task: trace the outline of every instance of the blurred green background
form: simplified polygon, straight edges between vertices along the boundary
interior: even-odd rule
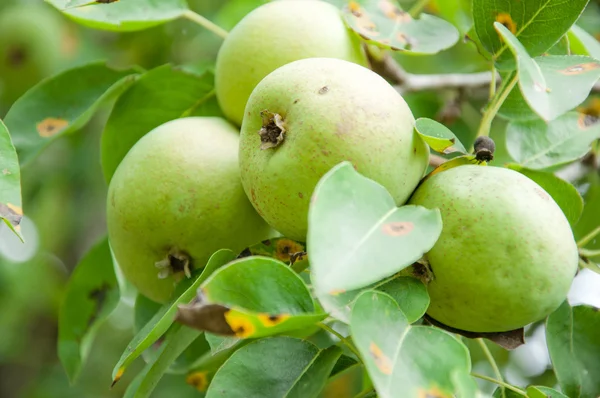
[[[140,360],[111,391],[111,370],[133,335],[132,303],[124,300],[100,331],[79,380],[71,386],[57,358],[56,349],[58,307],[69,275],[83,254],[105,234],[105,197],[107,188],[100,168],[99,153],[100,135],[111,108],[101,110],[81,132],[59,139],[22,170],[24,220],[22,226],[27,243],[23,246],[4,227],[0,226],[0,365],[0,398],[78,397],[121,397],[130,380],[143,365]],[[221,39],[189,21],[177,20],[155,28],[133,33],[115,33],[84,28],[67,19],[42,0],[0,0],[0,119],[23,93],[41,80],[62,70],[100,59],[106,59],[115,67],[139,66],[148,69],[167,63],[198,69],[213,65]],[[407,94],[406,98],[416,117],[425,116],[444,121],[467,146],[473,142],[485,98],[458,97],[460,93],[450,90]],[[536,335],[528,346],[509,355],[506,351],[493,347],[498,359],[517,382],[554,383],[543,341],[543,329],[530,328],[527,335]],[[453,48],[431,57],[412,57],[397,55],[396,59],[411,73],[475,72],[484,70],[489,66],[472,45],[460,42]],[[246,13],[267,0],[189,0],[190,8],[226,29],[231,29]],[[154,397],[197,397],[202,395],[185,383],[183,376],[164,377]],[[578,24],[600,39],[600,2],[592,1]],[[344,398],[361,385],[342,379],[330,387],[328,396]],[[503,143],[504,123],[495,123],[493,136],[497,141],[499,162],[508,159]],[[474,357],[476,372],[488,372],[479,347],[468,341]],[[458,112],[447,106],[458,102]],[[428,11],[435,12],[435,0]],[[400,1],[407,7],[413,1]]]

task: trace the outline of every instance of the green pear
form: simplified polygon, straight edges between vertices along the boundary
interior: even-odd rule
[[[327,57],[341,59],[367,66],[367,61],[359,36],[347,28],[340,14],[340,10],[331,4],[318,0],[289,0],[271,2],[258,7],[246,15],[230,32],[219,50],[216,62],[215,77],[216,96],[225,116],[237,125],[241,125],[247,101],[253,89],[264,77],[277,68],[296,60],[314,57]]]
[[[4,9],[0,14],[0,103],[11,104],[28,90],[42,79],[57,71],[61,64],[63,55],[63,41],[66,35],[59,12],[46,5],[35,5],[17,4]]]
[[[107,201],[107,222],[109,239],[115,257],[124,275],[142,294],[159,303],[168,302],[176,284],[194,269],[204,267],[211,254],[222,247],[238,251],[273,236],[273,231],[258,215],[246,197],[240,181],[238,162],[239,132],[221,117],[188,117],[167,122],[148,133],[133,146],[118,167],[109,185]]]
[[[500,332],[514,330],[543,319],[557,308],[566,298],[578,266],[578,250],[569,223],[560,208],[548,193],[528,177],[509,169],[489,166],[463,165],[435,174],[425,180],[415,192],[408,203],[441,210],[443,228],[440,238],[426,256],[430,270],[428,289],[431,300],[427,315],[448,326],[470,332]]]
[[[403,204],[414,190],[427,168],[429,156],[428,145],[413,131],[414,119],[410,109],[399,93],[380,76],[367,68],[347,61],[330,58],[311,58],[292,62],[277,69],[259,83],[249,98],[240,138],[240,158],[241,178],[246,193],[261,216],[274,228],[290,239],[306,241],[309,203],[314,189],[321,177],[335,165],[345,160],[350,161],[359,172],[386,187],[398,205]]]

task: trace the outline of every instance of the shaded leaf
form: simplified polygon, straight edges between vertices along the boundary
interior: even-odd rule
[[[107,238],[106,237],[91,249],[80,261],[73,272],[67,285],[65,295],[60,305],[58,321],[58,356],[71,382],[75,381],[87,359],[97,331],[100,326],[117,306],[120,298],[119,289],[113,267],[111,254]]]
[[[589,0],[575,0],[571,1],[555,0],[500,0],[492,2],[485,0],[473,0],[473,13],[475,29],[482,44],[496,58],[496,66],[500,69],[507,69],[514,68],[514,62],[506,45],[501,40],[494,28],[494,22],[498,22],[507,27],[509,31],[513,33],[532,57],[540,55],[552,47],[569,29],[576,21],[587,4]]]
[[[578,222],[573,228],[573,230],[576,241],[579,241],[598,227],[600,223],[597,215],[600,214],[600,176],[596,173],[590,173],[584,183],[585,185],[589,184],[584,195],[584,208],[581,216]],[[600,250],[600,236],[598,236],[583,246],[584,249],[593,250]],[[597,262],[600,261],[600,256],[590,257]],[[592,270],[597,271],[598,268],[592,262]]]
[[[236,260],[215,273],[203,283],[199,290],[199,300],[189,305],[180,305],[176,320],[191,327],[219,335],[234,336],[241,338],[256,338],[306,328],[325,318],[327,314],[315,311],[315,304],[305,284],[297,274],[283,263],[270,257],[252,256]]]
[[[213,379],[207,392],[206,398],[222,396],[223,391],[227,391],[227,396],[244,398],[259,397],[270,397],[305,398],[316,397],[323,388],[335,364],[343,351],[335,345],[321,351],[309,341],[288,337],[271,337],[255,341],[240,349],[231,356],[217,372]]]
[[[560,207],[572,226],[578,221],[582,213],[584,204],[583,199],[575,187],[566,181],[551,173],[537,170],[528,169],[517,164],[507,164],[506,167],[517,171],[531,179],[543,188],[554,200]]]
[[[429,210],[419,206],[408,205],[397,208],[393,199],[387,190],[379,184],[355,171],[350,162],[345,161],[335,166],[321,178],[313,193],[309,210],[309,223],[307,245],[311,258],[311,276],[317,295],[332,294],[364,287],[390,276],[415,262],[431,249],[441,233],[442,223],[439,209]]]
[[[477,160],[475,155],[461,155],[463,156],[458,156],[443,163],[439,166],[434,169],[428,174],[425,177],[421,182],[422,183],[428,178],[436,174],[450,169],[456,167],[463,165],[476,165],[487,166],[487,162]]]
[[[21,206],[21,183],[19,162],[16,151],[11,139],[9,132],[4,123],[0,119],[0,220],[4,222],[23,242],[23,238],[20,232],[20,223],[23,216],[23,212]]]
[[[299,272],[309,267],[309,263],[305,245],[299,242],[283,237],[269,239],[249,247],[243,254],[243,256],[257,255],[270,257],[289,264],[294,271]]]
[[[414,323],[424,315],[429,305],[430,301],[426,286],[420,280],[413,277],[407,277],[406,276],[396,278],[376,288],[376,290],[386,293],[396,301],[409,323]]]
[[[511,350],[525,344],[524,333],[524,328],[514,330],[505,332],[474,332],[461,330],[445,325],[425,314],[425,320],[427,323],[448,331],[452,333],[461,335],[471,339],[482,338],[487,339],[508,350]]]
[[[235,254],[231,251],[226,249],[222,249],[214,253],[210,258],[206,266],[202,269],[201,273],[185,291],[185,292],[160,308],[160,309],[152,318],[133,338],[130,342],[113,370],[113,383],[116,383],[122,376],[126,368],[145,350],[161,338],[166,331],[170,328],[174,321],[178,304],[190,302],[195,296],[198,288],[203,281],[207,279],[209,275],[217,269],[235,258]]]
[[[44,0],[81,25],[97,29],[116,31],[134,31],[146,29],[164,23],[182,16],[187,10],[186,0],[139,0],[133,1],[129,0],[115,1],[105,4],[88,0]]]
[[[72,133],[85,125],[91,118],[100,105],[115,98],[135,81],[137,74],[133,69],[123,70],[114,70],[106,66],[104,62],[96,62],[68,70],[42,81],[31,89],[15,102],[6,115],[5,122],[10,131],[22,165],[28,164],[46,145],[63,135]]]
[[[522,45],[510,31],[497,21],[494,25],[496,29],[508,45],[517,60],[519,79],[519,86],[524,97],[531,108],[544,120],[550,121],[581,104],[587,97],[591,89],[600,76],[600,61],[584,56],[547,56],[531,59]]]
[[[209,72],[199,75],[184,71],[169,65],[164,65],[147,72],[117,100],[105,127],[102,137],[101,157],[104,174],[107,181],[111,179],[118,165],[135,143],[142,137],[153,129],[171,120],[194,114],[198,108],[210,101],[214,100],[214,76]]]
[[[224,350],[228,349],[232,347],[239,342],[240,338],[233,336],[227,336],[217,335],[210,333],[205,333],[206,340],[210,346],[211,354],[214,355]]]
[[[561,388],[565,395],[572,398],[594,398],[600,396],[600,332],[600,309],[585,305],[571,307],[566,300],[557,310],[548,317],[546,324],[546,334],[547,344],[555,373]]]
[[[477,398],[481,398],[485,396],[478,389],[477,383],[474,379],[469,373],[459,369],[454,371],[451,376],[452,381],[455,387],[455,391],[457,392],[456,396],[461,398],[464,397]]]
[[[408,12],[402,10],[397,3],[391,0],[351,0],[342,10],[343,15],[350,28],[355,31],[366,41],[391,50],[409,52],[419,54],[433,54],[453,46],[459,40],[459,34],[456,28],[449,22],[431,15],[423,14],[417,19],[412,18]]]
[[[466,149],[454,134],[444,125],[434,120],[426,118],[420,118],[415,121],[415,129],[421,137],[431,148],[437,152],[447,154],[455,152],[467,153]]]
[[[596,59],[596,60],[600,60],[600,43],[593,36],[583,29],[577,25],[573,25],[570,30],[568,34],[571,50],[573,54],[588,55]]]
[[[589,151],[591,142],[600,138],[600,120],[591,116],[574,112],[570,112],[548,123],[541,120],[521,121],[512,122],[507,126],[506,135],[507,148],[512,158],[525,167],[532,169],[542,169],[565,164],[583,157]]]
[[[407,396],[450,396],[455,390],[451,375],[457,370],[469,374],[471,367],[468,349],[454,336],[440,329],[427,326],[411,326],[395,301],[387,294],[380,292],[365,292],[359,296],[352,310],[351,324],[352,338],[361,355],[379,397],[383,398],[396,397],[399,390]]]
[[[202,332],[176,324],[169,331],[163,344],[164,346],[141,381],[138,388],[135,393],[134,398],[144,398],[149,397],[162,377],[169,367],[202,333]]]

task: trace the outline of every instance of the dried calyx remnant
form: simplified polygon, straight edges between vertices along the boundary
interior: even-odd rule
[[[284,140],[284,135],[286,131],[284,125],[284,121],[281,115],[265,110],[261,111],[262,122],[262,126],[259,132],[261,143],[260,149],[263,150],[276,147]]]
[[[481,162],[483,161],[487,162],[493,160],[493,156],[495,149],[495,145],[494,141],[490,138],[486,136],[481,136],[476,139],[474,145],[474,149],[475,155],[477,160]]]
[[[155,263],[155,267],[159,269],[158,276],[159,279],[164,279],[172,275],[180,277],[182,273],[187,277],[190,278],[192,265],[190,256],[186,253],[177,249],[171,249],[165,258]]]

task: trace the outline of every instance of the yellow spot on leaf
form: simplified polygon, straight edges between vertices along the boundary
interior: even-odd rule
[[[5,175],[11,175],[12,173],[6,168],[2,170],[2,174]]]
[[[266,327],[272,327],[276,325],[281,323],[290,318],[290,314],[277,314],[273,315],[269,314],[259,314],[258,317],[259,321]]]
[[[338,295],[346,292],[346,290],[342,289],[334,289],[329,292],[329,294],[333,296],[337,296]]]
[[[126,368],[120,367],[117,372],[111,385],[111,387],[115,385],[121,378],[124,373],[125,369]]]
[[[23,215],[23,211],[21,207],[14,205],[10,203],[7,203],[7,207],[12,210],[15,214],[22,216]]]
[[[436,387],[434,387],[428,390],[420,389],[419,388],[418,394],[418,398],[450,398],[453,396],[443,392]]]
[[[514,34],[516,34],[517,30],[517,26],[516,24],[510,15],[511,14],[505,13],[498,13],[495,20],[503,25]]]
[[[197,371],[199,372],[194,372],[190,374],[186,377],[186,383],[196,388],[200,392],[206,392],[208,385],[208,380],[207,373],[203,371]]]
[[[348,5],[350,11],[353,15],[357,17],[361,17],[362,16],[362,12],[360,4],[355,1],[350,1]]]
[[[359,34],[368,40],[374,36],[378,36],[380,33],[376,31],[376,26],[375,24],[364,11],[358,3],[354,1],[349,1],[348,8],[354,19],[355,28]]]
[[[390,236],[403,236],[409,234],[414,228],[414,223],[410,222],[390,222],[392,223],[387,223],[382,226],[383,233]]]
[[[594,97],[587,106],[583,107],[578,107],[577,111],[578,110],[581,113],[593,116],[600,117],[600,98]]]
[[[234,332],[237,338],[246,338],[251,336],[255,333],[256,329],[254,325],[249,319],[247,315],[238,312],[234,310],[228,310],[224,316],[226,321]]]
[[[37,131],[41,137],[51,137],[59,133],[66,128],[69,124],[68,120],[53,118],[47,118],[41,122],[37,124]]]
[[[600,122],[600,117],[588,114],[580,114],[577,122],[578,126],[581,130],[583,130],[587,129],[596,124]]]
[[[561,73],[565,75],[576,75],[584,73],[591,70],[600,68],[600,63],[596,62],[588,62],[590,63],[585,63],[571,66],[565,69],[558,71]]]
[[[304,250],[304,246],[292,240],[283,238],[276,242],[275,252],[276,258],[282,261],[286,262],[290,260],[290,255],[294,253],[303,252]]]
[[[397,23],[404,23],[412,21],[410,14],[400,9],[397,5],[393,3],[389,0],[381,0],[379,3],[379,7],[385,16],[390,19]]]
[[[371,355],[374,360],[376,365],[381,372],[389,376],[392,372],[392,364],[390,360],[381,350],[375,343],[371,342],[369,347],[369,351]]]

